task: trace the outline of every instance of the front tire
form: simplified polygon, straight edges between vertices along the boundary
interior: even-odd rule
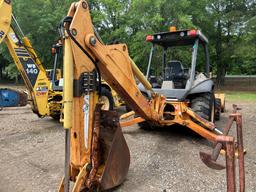
[[[101,93],[101,95],[99,99],[103,105],[102,108],[102,110],[111,111],[114,109],[114,101],[113,97],[111,93],[108,89],[104,88],[102,88]]]

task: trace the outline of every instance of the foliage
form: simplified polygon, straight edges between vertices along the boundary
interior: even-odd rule
[[[221,84],[223,76],[227,73],[230,74],[256,74],[256,16],[256,0],[196,0],[198,1],[187,0],[90,0],[90,5],[93,21],[95,26],[105,43],[122,42],[128,44],[129,50],[131,56],[141,69],[145,72],[151,45],[145,41],[146,35],[162,31],[167,31],[171,25],[175,25],[178,29],[191,28],[197,28],[202,30],[209,39],[210,45],[210,57],[214,72],[218,75]],[[45,67],[51,67],[51,60],[50,47],[55,43],[58,38],[57,27],[60,21],[67,13],[72,0],[39,0],[35,1],[25,0],[16,0],[13,4],[15,14],[20,25],[24,32],[30,39],[33,45],[38,52],[41,59]],[[6,50],[0,52],[10,61],[11,66],[14,62],[10,59]],[[189,57],[185,54],[184,57]]]
[[[8,75],[8,76],[11,80],[19,78],[18,77],[18,71],[15,65],[13,64],[11,64],[6,67],[6,71]]]

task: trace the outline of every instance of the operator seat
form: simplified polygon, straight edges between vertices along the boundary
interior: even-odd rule
[[[152,88],[161,88],[160,84],[159,84],[156,76],[150,76],[149,81],[152,86]]]
[[[187,79],[188,79],[187,74],[185,74],[183,66],[181,62],[176,60],[172,60],[167,63],[167,67],[165,68],[169,68],[170,73],[169,76],[170,79],[169,80],[173,81],[175,89],[184,89],[186,85]]]

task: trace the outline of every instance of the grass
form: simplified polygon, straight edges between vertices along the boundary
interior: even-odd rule
[[[241,101],[256,102],[256,92],[239,92],[231,91],[227,91],[226,93],[225,91],[226,96],[226,100],[233,101]]]

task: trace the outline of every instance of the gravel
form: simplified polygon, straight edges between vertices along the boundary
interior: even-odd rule
[[[124,183],[113,191],[120,192],[136,192],[140,191],[153,192],[193,192],[195,191],[206,192],[226,191],[226,181],[225,170],[219,171],[211,170],[202,163],[199,157],[199,151],[210,151],[209,143],[202,138],[192,133],[185,128],[179,126],[175,126],[163,128],[152,131],[146,131],[139,129],[137,125],[123,129],[123,131],[131,153],[131,162],[128,175]],[[49,118],[40,119],[32,113],[30,107],[26,106],[21,108],[5,108],[0,114],[0,192],[30,192],[35,191],[50,192],[57,191],[59,183],[63,174],[64,160],[64,131],[61,124]],[[240,106],[242,110],[244,122],[244,141],[247,152],[245,165],[246,169],[246,191],[256,191],[256,185],[255,181],[256,173],[256,153],[255,151],[256,131],[255,127],[256,123],[256,108],[251,106],[256,104],[243,102]],[[217,123],[218,127],[224,127],[226,121],[229,113],[222,114],[221,121]],[[231,111],[231,103],[227,104],[228,111]],[[219,160],[224,162],[223,156]]]

